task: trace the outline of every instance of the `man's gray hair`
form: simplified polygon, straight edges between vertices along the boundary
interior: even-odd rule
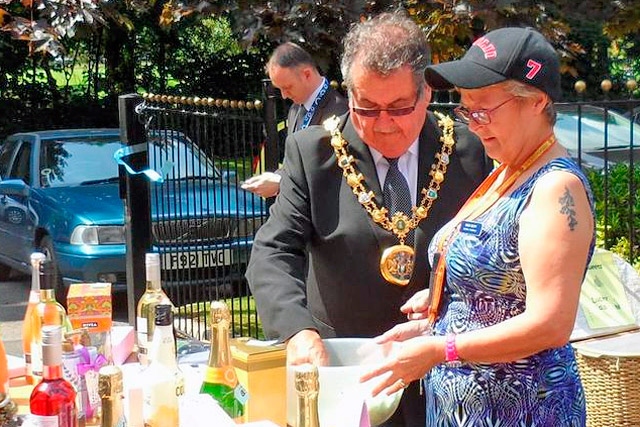
[[[344,49],[341,64],[341,70],[344,82],[350,91],[353,86],[351,70],[356,62],[370,71],[386,76],[407,65],[412,69],[415,84],[420,96],[425,82],[424,73],[430,62],[430,50],[425,34],[411,18],[401,11],[390,13],[383,13],[372,18],[353,25],[343,42]]]

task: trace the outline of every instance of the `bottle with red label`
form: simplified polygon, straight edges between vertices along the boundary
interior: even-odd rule
[[[42,326],[42,347],[43,367],[42,380],[34,388],[31,394],[29,402],[33,425],[51,427],[78,427],[76,400],[76,392],[73,386],[63,376],[62,349],[62,326]]]

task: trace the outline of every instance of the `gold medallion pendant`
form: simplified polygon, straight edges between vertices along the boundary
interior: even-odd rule
[[[395,245],[385,249],[380,261],[380,271],[385,280],[392,284],[399,286],[405,286],[409,283],[414,267],[414,252],[413,248],[404,244],[407,235],[418,227],[420,221],[428,217],[431,208],[437,199],[441,185],[445,178],[449,161],[455,146],[453,119],[438,112],[433,112],[438,120],[438,125],[442,132],[440,139],[442,143],[429,172],[431,179],[427,186],[420,191],[422,197],[418,205],[412,207],[411,216],[401,212],[397,212],[390,217],[387,207],[377,205],[375,195],[366,184],[364,177],[356,167],[356,159],[347,151],[348,143],[343,137],[339,128],[340,120],[335,115],[323,122],[325,129],[331,133],[331,145],[334,150],[338,165],[342,170],[343,175],[347,183],[351,188],[355,196],[374,222],[397,237],[400,245]]]
[[[384,278],[392,284],[399,286],[406,286],[409,282],[413,273],[414,263],[414,251],[412,247],[402,244],[392,246],[384,250],[380,262],[380,270]]]

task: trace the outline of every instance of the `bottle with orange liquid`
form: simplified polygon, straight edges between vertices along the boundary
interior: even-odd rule
[[[9,376],[8,363],[6,353],[2,339],[0,338],[0,426],[4,426],[9,427],[22,425],[16,420],[16,415],[18,411],[18,407],[14,401],[9,398]]]
[[[68,324],[66,312],[63,306],[56,301],[54,288],[55,266],[52,262],[48,260],[40,263],[40,302],[34,307],[31,318],[32,322],[31,358],[32,374],[38,381],[41,379],[43,370],[42,357],[42,327],[47,326],[61,326],[66,330]]]
[[[34,378],[32,374],[32,370],[31,361],[32,357],[31,352],[31,345],[33,338],[33,331],[32,320],[33,312],[36,306],[40,301],[40,264],[46,260],[46,256],[40,252],[33,252],[30,257],[32,277],[31,278],[31,288],[22,328],[22,345],[26,368],[26,382],[29,384],[35,384]]]
[[[8,362],[3,342],[0,335],[0,394],[4,394],[4,395],[8,394],[9,386],[9,381]]]

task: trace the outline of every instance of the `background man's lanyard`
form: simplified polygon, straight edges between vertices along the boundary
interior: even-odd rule
[[[323,84],[318,94],[314,100],[311,107],[304,116],[302,124],[299,129],[304,129],[309,126],[315,112],[319,104],[327,92],[329,88],[329,83],[327,79],[323,77]]]

